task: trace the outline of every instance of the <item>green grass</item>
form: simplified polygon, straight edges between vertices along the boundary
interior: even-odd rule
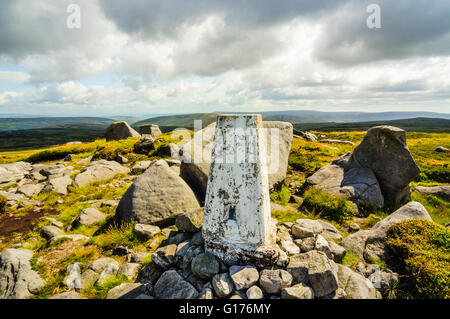
[[[420,202],[426,209],[432,218],[434,222],[439,223],[437,224],[445,225],[450,222],[450,202],[446,201],[435,196],[430,194],[421,194],[414,192],[412,194],[412,200]]]
[[[433,222],[423,219],[410,219],[405,221],[395,224],[389,228],[387,235],[387,245],[404,264],[405,271],[413,278],[415,289],[412,293],[414,297],[437,299],[450,299],[450,231],[444,227]]]
[[[360,261],[360,260],[357,256],[352,253],[348,251],[347,251],[343,258],[341,263],[345,266],[346,266],[352,269],[355,269],[356,267]]]
[[[298,211],[290,210],[282,211],[278,211],[275,210],[271,211],[271,216],[276,219],[277,219],[279,225],[285,222],[294,222],[298,219],[307,217],[304,214]]]
[[[270,197],[271,201],[284,206],[288,204],[291,196],[291,194],[287,186],[283,184],[280,190],[279,191],[275,191],[270,194]]]
[[[344,198],[334,196],[314,188],[309,188],[305,193],[304,199],[301,207],[306,210],[316,215],[318,215],[322,218],[328,219],[341,223],[349,219],[355,214],[352,203]]]
[[[107,230],[89,240],[87,244],[93,244],[105,250],[113,249],[118,246],[125,246],[130,248],[134,248],[142,245],[133,232],[133,223],[128,223],[119,225],[112,223]]]
[[[81,291],[82,294],[90,299],[105,299],[109,291],[110,290],[115,287],[121,284],[129,281],[127,277],[124,275],[113,275],[106,279],[104,283],[100,285],[90,285]]]

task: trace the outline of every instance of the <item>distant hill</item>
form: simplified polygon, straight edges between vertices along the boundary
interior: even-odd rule
[[[422,118],[414,118],[412,119],[408,119],[385,121],[372,121],[364,122],[342,123],[294,123],[293,125],[296,130],[314,130],[327,132],[336,131],[365,131],[372,127],[382,125],[388,125],[398,127],[410,132],[450,133],[450,119]]]
[[[330,112],[308,111],[274,111],[272,112],[260,112],[256,114],[262,114],[263,120],[270,121],[287,121],[293,123],[320,123],[333,122],[337,123],[377,121],[387,121],[412,118],[433,118],[450,119],[450,114],[427,112],[389,112],[375,113],[353,112]],[[203,120],[203,127],[215,121],[217,113],[198,113],[194,114],[174,115],[151,118],[134,123],[133,126],[138,127],[145,124],[156,124],[162,127],[174,128],[181,127],[192,129],[194,124],[194,120]],[[245,114],[242,112],[236,114]]]
[[[37,118],[0,118],[0,132],[5,131],[22,130],[38,128],[44,128],[53,125],[64,123],[76,123],[95,124],[108,125],[114,122],[113,119],[98,117],[39,117]]]
[[[49,127],[14,131],[0,132],[0,151],[8,151],[28,149],[37,149],[50,146],[62,144],[72,141],[79,141],[86,142],[104,138],[104,134],[106,130],[107,126],[102,124],[88,123],[64,123],[50,126]]]

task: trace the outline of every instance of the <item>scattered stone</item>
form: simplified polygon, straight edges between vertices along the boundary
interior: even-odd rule
[[[91,225],[102,221],[106,219],[107,216],[105,214],[94,208],[86,208],[79,214],[77,218],[73,221],[72,226],[74,228],[78,227],[82,225]]]
[[[356,232],[360,230],[360,226],[356,223],[351,223],[349,226],[349,230],[352,232]]]
[[[337,264],[338,269],[339,287],[344,290],[347,296],[352,299],[379,299],[379,294],[373,285],[369,280],[365,278],[361,275],[353,271],[349,268],[340,264]]]
[[[133,229],[133,232],[139,240],[143,241],[147,241],[149,240],[161,232],[160,228],[157,226],[141,224],[136,224]]]
[[[291,230],[293,236],[297,239],[301,239],[311,237],[313,237],[319,234],[323,231],[323,227],[322,226],[318,221],[309,219],[298,219],[292,227]]]
[[[200,246],[204,244],[204,241],[203,236],[201,230],[193,235],[190,243],[193,245],[195,245]]]
[[[101,274],[91,269],[88,269],[82,273],[81,276],[81,289],[85,289],[87,287],[95,284],[95,282],[99,279],[100,275]]]
[[[443,199],[447,201],[450,201],[450,186],[430,186],[432,187],[417,186],[415,190],[417,192],[421,194],[430,194]]]
[[[240,290],[247,289],[257,283],[259,279],[259,275],[258,271],[255,267],[249,266],[237,266],[235,265],[230,267],[229,272],[234,285],[236,290]]]
[[[293,255],[301,253],[300,252],[300,248],[291,240],[282,240],[280,246],[284,252],[285,251],[288,255]]]
[[[202,226],[204,209],[203,208],[199,208],[197,209],[187,213],[182,214],[176,218],[176,225],[179,230],[185,232],[195,233],[200,231]]]
[[[198,298],[201,299],[213,299],[213,294],[211,288],[207,288],[203,289],[200,293],[200,294]]]
[[[450,149],[447,148],[442,146],[437,147],[434,151],[436,152],[449,153],[450,151]]]
[[[148,256],[151,256],[152,254],[153,253],[143,252],[132,252],[130,256],[130,262],[133,263],[137,263],[142,264],[143,260]]]
[[[37,184],[26,184],[18,188],[17,193],[25,195],[27,197],[33,197],[40,193],[40,192],[44,186],[44,184],[41,183]]]
[[[340,144],[354,145],[354,143],[350,141],[344,141],[336,139],[321,139],[320,142],[323,143]]]
[[[99,160],[91,163],[79,174],[75,176],[73,183],[74,186],[86,186],[92,183],[105,180],[110,179],[114,177],[118,174],[129,174],[130,169],[122,166],[118,163],[114,161]]]
[[[20,202],[18,206],[18,208],[22,208],[28,206],[42,207],[45,204],[41,201],[35,200],[25,200],[21,202]]]
[[[330,247],[326,239],[320,235],[317,235],[315,245],[315,249],[318,251],[320,251],[326,254],[329,259],[333,259],[333,255],[331,251]]]
[[[267,294],[273,294],[277,295],[280,294],[281,290],[290,286],[292,282],[292,275],[287,271],[279,269],[281,270],[262,270],[260,274],[259,284]]]
[[[191,269],[193,273],[200,278],[205,279],[211,278],[215,275],[219,273],[220,267],[219,263],[216,257],[208,253],[204,253],[197,256],[192,260],[191,265]]]
[[[92,161],[93,156],[88,156],[90,157],[87,157],[83,159],[79,160],[81,161],[76,162],[77,165],[81,165],[88,164]]]
[[[153,299],[155,298],[146,294],[142,294],[138,296],[134,299]]]
[[[175,270],[168,270],[162,274],[156,283],[154,287],[154,297],[162,299],[193,299],[197,298],[198,294],[197,290],[189,283],[182,278]]]
[[[315,248],[315,244],[316,240],[314,237],[310,237],[302,239],[297,239],[293,242],[300,248],[301,252],[307,252],[312,250]]]
[[[132,167],[131,172],[132,174],[136,175],[141,174],[146,171],[152,162],[153,161],[142,161],[138,162]]]
[[[98,285],[104,285],[110,278],[118,273],[119,268],[117,264],[118,263],[110,263],[105,266],[105,267],[96,283]]]
[[[67,195],[68,191],[67,187],[71,185],[73,181],[72,181],[71,177],[66,175],[66,176],[51,178],[48,185],[50,186],[51,190],[63,195]]]
[[[89,266],[88,269],[90,269],[98,273],[102,273],[104,271],[108,264],[112,264],[118,267],[119,266],[118,262],[114,259],[109,257],[103,257],[93,261]]]
[[[27,299],[38,293],[44,286],[45,282],[32,268],[30,262],[34,251],[21,249],[7,249],[0,254],[0,299]]]
[[[60,228],[53,226],[45,226],[40,229],[40,235],[47,240],[51,240],[54,237],[63,234],[63,232]]]
[[[145,224],[164,223],[175,218],[179,215],[186,212],[192,211],[200,207],[196,198],[193,192],[185,182],[169,168],[168,164],[163,160],[157,160],[152,163],[145,173],[136,178],[134,182],[122,198],[116,210],[116,219],[119,221],[129,222],[134,221]]]
[[[121,155],[118,155],[113,159],[120,164],[126,164],[130,161],[128,159]]]
[[[246,295],[248,299],[263,299],[263,293],[261,289],[257,286],[256,285],[251,287],[246,291]]]
[[[149,135],[153,138],[157,138],[158,136],[162,134],[162,133],[158,125],[154,124],[147,124],[139,127],[139,133],[142,135]]]
[[[78,234],[65,234],[61,235],[55,236],[51,239],[51,243],[64,239],[76,241],[88,241],[90,238],[86,236]]]
[[[111,289],[108,293],[106,297],[106,299],[135,299],[146,292],[146,288],[145,285],[138,283],[123,283]]]
[[[69,154],[65,156],[64,159],[65,162],[69,162],[73,160],[74,154]]]
[[[340,241],[342,240],[342,236],[337,228],[333,225],[332,224],[325,221],[318,219],[320,220],[316,220],[322,225],[323,230],[320,233],[320,235],[329,241],[332,240],[336,240]]]
[[[318,297],[325,296],[336,290],[338,288],[337,267],[334,261],[328,259],[324,253],[313,250],[309,252],[297,255],[291,257],[287,269],[293,277],[293,282],[295,283],[304,282],[309,283],[314,290],[315,295]]]
[[[152,255],[152,260],[155,264],[163,269],[167,269],[174,265],[176,261],[176,255],[177,245],[173,244],[171,245],[170,245],[158,248]]]
[[[302,131],[296,130],[294,129],[293,133],[295,134],[294,138],[295,137],[307,140],[307,141],[316,142],[318,140],[316,135],[310,132],[306,131]]]
[[[344,238],[342,242],[341,241],[342,246],[346,248],[349,252],[357,256],[359,259],[364,260],[364,255],[363,257],[365,246],[365,245],[368,235],[369,237],[370,230],[361,230]]]
[[[129,137],[141,137],[139,136],[141,135],[128,125],[128,123],[124,122],[115,122],[108,127],[105,133],[105,135],[106,141],[117,140],[126,139]]]
[[[212,285],[216,294],[219,298],[223,298],[229,295],[230,295],[233,290],[233,284],[230,277],[228,273],[222,273],[214,276],[212,280]]]
[[[312,288],[307,286],[303,283],[299,283],[291,287],[287,287],[282,289],[281,292],[281,298],[284,299],[313,299],[314,297],[314,292]]]
[[[333,256],[333,259],[336,263],[340,263],[344,257],[346,253],[346,249],[343,247],[337,244],[333,241],[328,241],[328,244],[330,249]]]
[[[142,266],[138,263],[125,263],[119,267],[117,274],[120,275],[125,275],[127,278],[131,280],[132,279],[137,275]]]
[[[119,201],[117,200],[105,200],[107,201],[102,201],[101,203],[101,207],[116,207],[118,205]]]
[[[48,299],[88,299],[86,298],[81,296],[78,292],[71,290],[72,291],[67,291],[53,296]]]

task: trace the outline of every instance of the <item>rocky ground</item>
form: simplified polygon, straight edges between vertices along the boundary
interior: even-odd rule
[[[269,176],[272,193],[272,211],[277,223],[277,243],[280,248],[278,262],[269,268],[255,265],[227,265],[204,251],[201,229],[203,214],[202,208],[209,166],[186,163],[186,144],[179,142],[169,143],[160,137],[161,133],[157,127],[147,127],[138,133],[123,123],[108,130],[107,139],[115,141],[130,137],[132,148],[121,145],[110,154],[103,148],[92,154],[75,152],[60,160],[43,161],[39,163],[21,162],[0,165],[0,194],[4,199],[3,209],[0,196],[0,275],[0,298],[125,298],[140,299],[163,298],[245,298],[249,299],[272,298],[295,299],[330,298],[396,298],[401,278],[413,276],[402,269],[402,263],[391,249],[390,227],[407,220],[418,219],[432,223],[433,217],[421,203],[411,200],[410,182],[419,174],[419,169],[406,146],[406,139],[401,131],[386,128],[369,132],[363,142],[354,149],[350,141],[341,142],[332,137],[324,139],[307,132],[292,132],[292,127],[282,122],[265,122],[265,126],[281,128],[279,158],[286,166]],[[317,146],[344,155],[328,165],[309,171],[300,167],[297,151]],[[450,187],[442,183],[438,186],[419,186],[414,189],[420,196],[432,196],[448,207]],[[212,144],[214,124],[203,130],[202,144],[206,150]],[[321,192],[330,200],[330,205],[325,205],[311,189]],[[448,248],[439,258],[450,262]],[[448,230],[438,225],[443,230],[444,240],[448,240]],[[449,215],[448,210],[438,216]]]

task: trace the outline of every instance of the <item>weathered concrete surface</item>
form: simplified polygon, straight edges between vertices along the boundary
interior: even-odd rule
[[[265,145],[263,141],[261,116],[255,115],[224,115],[218,116],[211,160],[211,165],[205,202],[205,210],[202,229],[207,251],[217,256],[228,263],[235,262],[242,262],[258,249],[275,246],[275,233],[271,225],[270,212],[270,204]],[[244,250],[248,255],[244,257]],[[255,253],[255,258],[259,255]]]

